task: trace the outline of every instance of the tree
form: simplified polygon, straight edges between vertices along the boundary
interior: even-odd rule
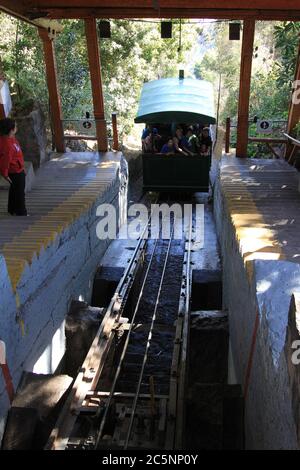
[[[264,118],[286,118],[291,90],[291,85],[294,75],[295,63],[299,41],[299,35],[300,27],[299,23],[290,22],[280,23],[257,21],[256,25],[250,103],[250,115],[257,115]],[[195,75],[213,81],[217,93],[218,74],[222,74],[221,120],[224,121],[227,116],[237,119],[237,110],[239,89],[240,55],[241,41],[228,41],[228,25],[224,23],[212,23],[206,36],[207,43],[213,43],[213,49],[209,48],[195,70]]]
[[[160,39],[160,22],[118,20],[111,21],[112,36],[111,40],[101,40],[100,44],[106,119],[109,120],[113,111],[117,112],[122,131],[129,132],[132,126],[142,85],[146,81],[158,78],[177,75],[178,64],[187,56],[197,39],[198,29],[183,25],[182,30],[182,51],[178,53],[179,24],[175,20],[173,30],[173,39]],[[3,14],[0,17],[0,50],[4,69],[11,86],[15,109],[26,107],[26,101],[30,98],[38,100],[48,112],[48,97],[45,77],[44,60],[41,42],[35,27]],[[66,120],[83,118],[88,110],[92,114],[92,98],[84,28],[84,22],[80,20],[63,20],[63,31],[55,40],[59,86],[62,102],[63,115]]]
[[[46,111],[48,107],[48,95],[45,77],[42,47],[36,28],[28,24],[15,19],[7,15],[0,14],[0,51],[3,69],[9,81],[13,99],[15,110],[18,113],[22,108],[26,108],[28,102],[34,100],[40,101]]]

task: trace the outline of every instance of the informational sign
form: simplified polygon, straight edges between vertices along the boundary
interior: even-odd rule
[[[91,121],[84,121],[83,124],[82,124],[85,129],[89,129],[93,126],[92,125]]]
[[[273,127],[273,122],[269,120],[258,120],[257,123],[257,132],[261,134],[267,134],[272,133]]]
[[[10,92],[9,87],[7,80],[0,80],[0,104],[2,104],[4,108],[5,115],[7,118],[12,108],[12,105]]]

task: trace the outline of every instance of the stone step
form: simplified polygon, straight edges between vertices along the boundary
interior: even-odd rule
[[[33,446],[36,429],[39,419],[37,410],[33,408],[13,407],[10,408],[7,419],[6,426],[2,442],[2,450],[30,450]]]
[[[187,405],[186,435],[189,436],[185,443],[185,450],[242,450],[244,447],[244,405],[241,393],[241,388],[239,385],[207,384],[195,383],[189,390]]]
[[[223,450],[243,450],[244,446],[244,400],[242,394],[242,389],[240,385],[236,384],[237,385],[228,385],[224,388],[223,409]]]
[[[228,367],[229,334],[228,331],[228,313],[221,310],[215,310],[211,311],[201,311],[191,312],[190,331],[189,364],[189,382],[191,386],[194,383],[227,383]]]
[[[45,444],[57,418],[66,393],[72,382],[72,378],[66,375],[38,374],[24,371],[9,413],[2,445],[2,449],[11,450],[42,449]]]
[[[191,309],[192,311],[201,310],[213,310],[222,308],[222,276],[221,271],[203,270],[193,270],[192,279],[192,298]]]
[[[124,268],[120,267],[106,267],[100,266],[95,275],[93,288],[91,305],[97,307],[108,307],[109,304],[122,277],[124,272]]]

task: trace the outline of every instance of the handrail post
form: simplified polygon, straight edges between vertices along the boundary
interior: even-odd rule
[[[225,144],[225,152],[228,153],[230,152],[230,133],[231,123],[231,119],[232,118],[228,117],[226,119],[226,127]]]
[[[117,124],[117,115],[116,113],[112,113],[112,121],[113,139],[113,150],[118,151],[119,149],[118,129]]]

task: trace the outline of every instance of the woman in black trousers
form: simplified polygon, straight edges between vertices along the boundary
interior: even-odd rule
[[[0,120],[0,174],[9,182],[10,186],[8,202],[8,213],[12,215],[23,216],[27,216],[27,213],[25,199],[25,187],[26,179],[24,161],[24,157],[19,143],[15,137],[17,130],[16,122],[8,118]]]

